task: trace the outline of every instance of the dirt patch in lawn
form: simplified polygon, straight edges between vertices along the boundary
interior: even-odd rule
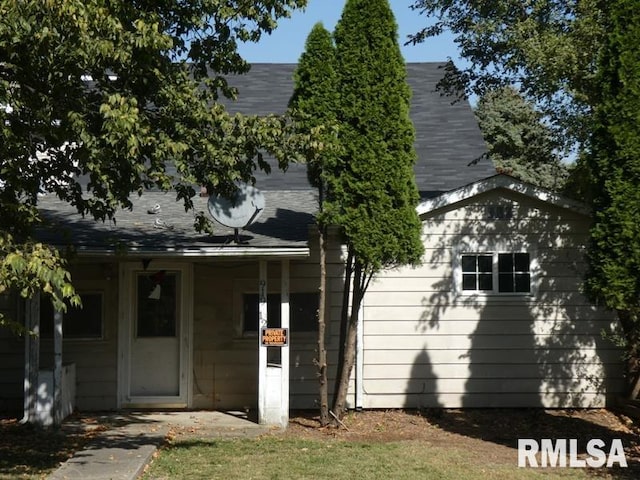
[[[418,443],[420,448],[440,448],[455,449],[486,471],[490,471],[492,466],[517,464],[517,438],[578,439],[578,456],[585,458],[587,441],[594,438],[603,439],[607,451],[613,439],[621,439],[629,465],[628,469],[600,469],[591,471],[596,477],[640,479],[640,424],[623,415],[602,409],[588,410],[495,409],[463,410],[439,409],[422,411],[379,410],[348,413],[344,420],[344,426],[320,428],[316,412],[293,412],[288,430],[283,431],[275,430],[266,434],[289,439],[358,442],[393,442],[404,441]],[[70,417],[59,430],[43,430],[20,424],[14,419],[0,419],[0,479],[23,477],[38,478],[55,468],[99,433],[118,425],[118,416],[82,414]],[[203,438],[200,428],[180,427],[179,441],[193,437]]]
[[[492,465],[517,463],[517,442],[519,438],[578,439],[578,458],[585,458],[587,441],[597,438],[605,442],[604,450],[608,453],[613,439],[621,439],[629,466],[625,471],[616,470],[615,478],[640,478],[640,428],[630,417],[603,409],[589,410],[492,409],[465,410],[439,409],[424,411],[405,411],[395,410],[352,412],[344,418],[344,426],[321,428],[317,416],[307,412],[300,412],[293,415],[289,428],[282,435],[289,437],[311,439],[330,439],[367,442],[412,441],[416,440],[424,442],[428,446],[456,448],[477,459],[481,464]],[[602,469],[593,473],[613,474],[611,469]]]

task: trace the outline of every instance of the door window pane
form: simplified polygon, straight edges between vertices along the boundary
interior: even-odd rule
[[[150,274],[139,274],[137,278],[137,337],[175,337],[177,333],[178,297],[178,274],[163,271]]]

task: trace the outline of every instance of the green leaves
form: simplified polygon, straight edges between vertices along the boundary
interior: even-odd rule
[[[557,151],[559,145],[550,128],[544,122],[541,114],[512,87],[505,87],[485,93],[474,111],[488,148],[487,155],[499,171],[512,175],[524,181],[556,191],[561,191],[568,179],[568,167],[560,161]]]
[[[414,0],[412,8],[423,15],[424,22],[434,22],[412,36],[409,41],[415,43],[428,42],[428,38],[449,30],[454,36],[461,55],[471,65],[460,71],[450,69],[442,86],[456,93],[461,85],[466,91],[480,96],[498,87],[517,85],[519,89],[546,117],[563,147],[570,148],[587,141],[589,133],[589,116],[598,96],[595,75],[597,59],[605,32],[602,20],[601,3],[597,0],[496,0],[489,2],[482,0]]]
[[[130,195],[154,187],[164,190],[176,189],[176,197],[191,209],[195,184],[230,190],[237,180],[251,181],[256,168],[267,168],[262,156],[266,152],[276,155],[284,169],[308,144],[308,135],[295,134],[290,119],[279,117],[231,116],[218,101],[218,96],[234,94],[221,75],[246,72],[249,68],[236,51],[237,41],[255,41],[275,28],[279,19],[306,5],[306,0],[241,0],[189,2],[182,1],[27,0],[0,2],[0,230],[6,241],[0,263],[3,289],[16,288],[25,296],[42,289],[57,298],[75,299],[69,279],[64,276],[64,262],[52,249],[32,242],[33,228],[39,223],[38,195],[46,192],[74,205],[80,213],[102,220],[113,218],[118,209],[130,207]],[[196,216],[196,227],[207,230],[211,226]],[[167,164],[174,164],[178,175],[167,174]]]
[[[339,101],[337,115],[341,152],[324,164],[327,192],[325,211],[327,221],[343,227],[346,242],[369,275],[386,267],[420,263],[422,254],[421,225],[414,208],[419,200],[413,171],[416,155],[413,147],[414,131],[409,115],[410,90],[406,80],[406,71],[397,40],[397,26],[386,0],[367,1],[348,0],[335,32]]]
[[[294,76],[295,85],[294,92],[289,103],[289,107],[292,111],[292,116],[297,123],[297,131],[310,135],[315,135],[316,141],[321,143],[316,148],[308,150],[307,163],[309,182],[324,194],[322,164],[326,161],[327,157],[336,153],[339,147],[337,132],[338,127],[336,119],[339,106],[339,96],[336,67],[335,50],[330,32],[325,29],[322,24],[318,23],[314,26],[307,39],[304,52],[299,60]]]
[[[637,9],[637,3],[629,0],[616,0],[608,3],[605,10],[607,15],[606,29],[607,37],[599,64],[598,78],[600,97],[595,113],[591,139],[591,150],[586,159],[592,182],[591,187],[595,217],[591,232],[591,244],[588,255],[589,267],[586,284],[586,291],[593,301],[617,311],[623,328],[628,355],[636,362],[632,366],[637,374],[637,362],[640,355],[640,188],[640,138],[638,134],[640,123],[640,14]]]
[[[406,81],[406,72],[397,41],[397,27],[387,0],[366,1],[349,0],[335,31],[335,50],[330,34],[319,23],[311,31],[295,74],[296,87],[290,103],[298,131],[312,135],[314,131],[321,145],[319,149],[307,150],[310,181],[321,190],[322,210],[318,220],[323,225],[338,225],[343,231],[345,241],[369,275],[386,267],[420,262],[423,249],[420,237],[421,225],[415,210],[418,199],[413,170],[416,156],[413,146],[414,132],[409,115],[410,90]]]
[[[15,290],[23,298],[30,298],[37,292],[41,291],[51,298],[55,309],[65,312],[67,303],[76,306],[80,305],[80,298],[75,292],[70,275],[66,268],[66,263],[61,257],[58,251],[41,243],[28,242],[16,243],[12,235],[0,234],[0,294]],[[0,313],[0,324],[8,325],[14,329],[19,330],[20,319],[14,318],[4,318]]]

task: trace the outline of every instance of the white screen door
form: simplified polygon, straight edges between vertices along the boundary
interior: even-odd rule
[[[167,269],[148,269],[143,271],[135,268],[125,268],[125,283],[122,288],[126,291],[123,308],[126,315],[120,324],[126,338],[122,338],[124,362],[121,369],[122,393],[120,405],[127,407],[188,407],[188,383],[190,337],[188,333],[189,323],[187,318],[190,314],[188,288],[190,270],[186,267],[173,267],[169,265]]]
[[[131,395],[148,397],[163,396],[179,396],[180,380],[180,276],[179,272],[170,272],[160,271],[152,274],[140,273],[136,274],[136,304],[131,354]]]

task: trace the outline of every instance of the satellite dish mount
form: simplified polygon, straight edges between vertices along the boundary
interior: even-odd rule
[[[238,185],[236,191],[230,196],[224,196],[220,194],[214,194],[209,197],[208,204],[208,210],[213,219],[222,225],[234,229],[234,240],[236,244],[240,244],[239,229],[243,229],[255,222],[262,213],[265,207],[265,199],[263,194],[255,187],[243,183]]]

